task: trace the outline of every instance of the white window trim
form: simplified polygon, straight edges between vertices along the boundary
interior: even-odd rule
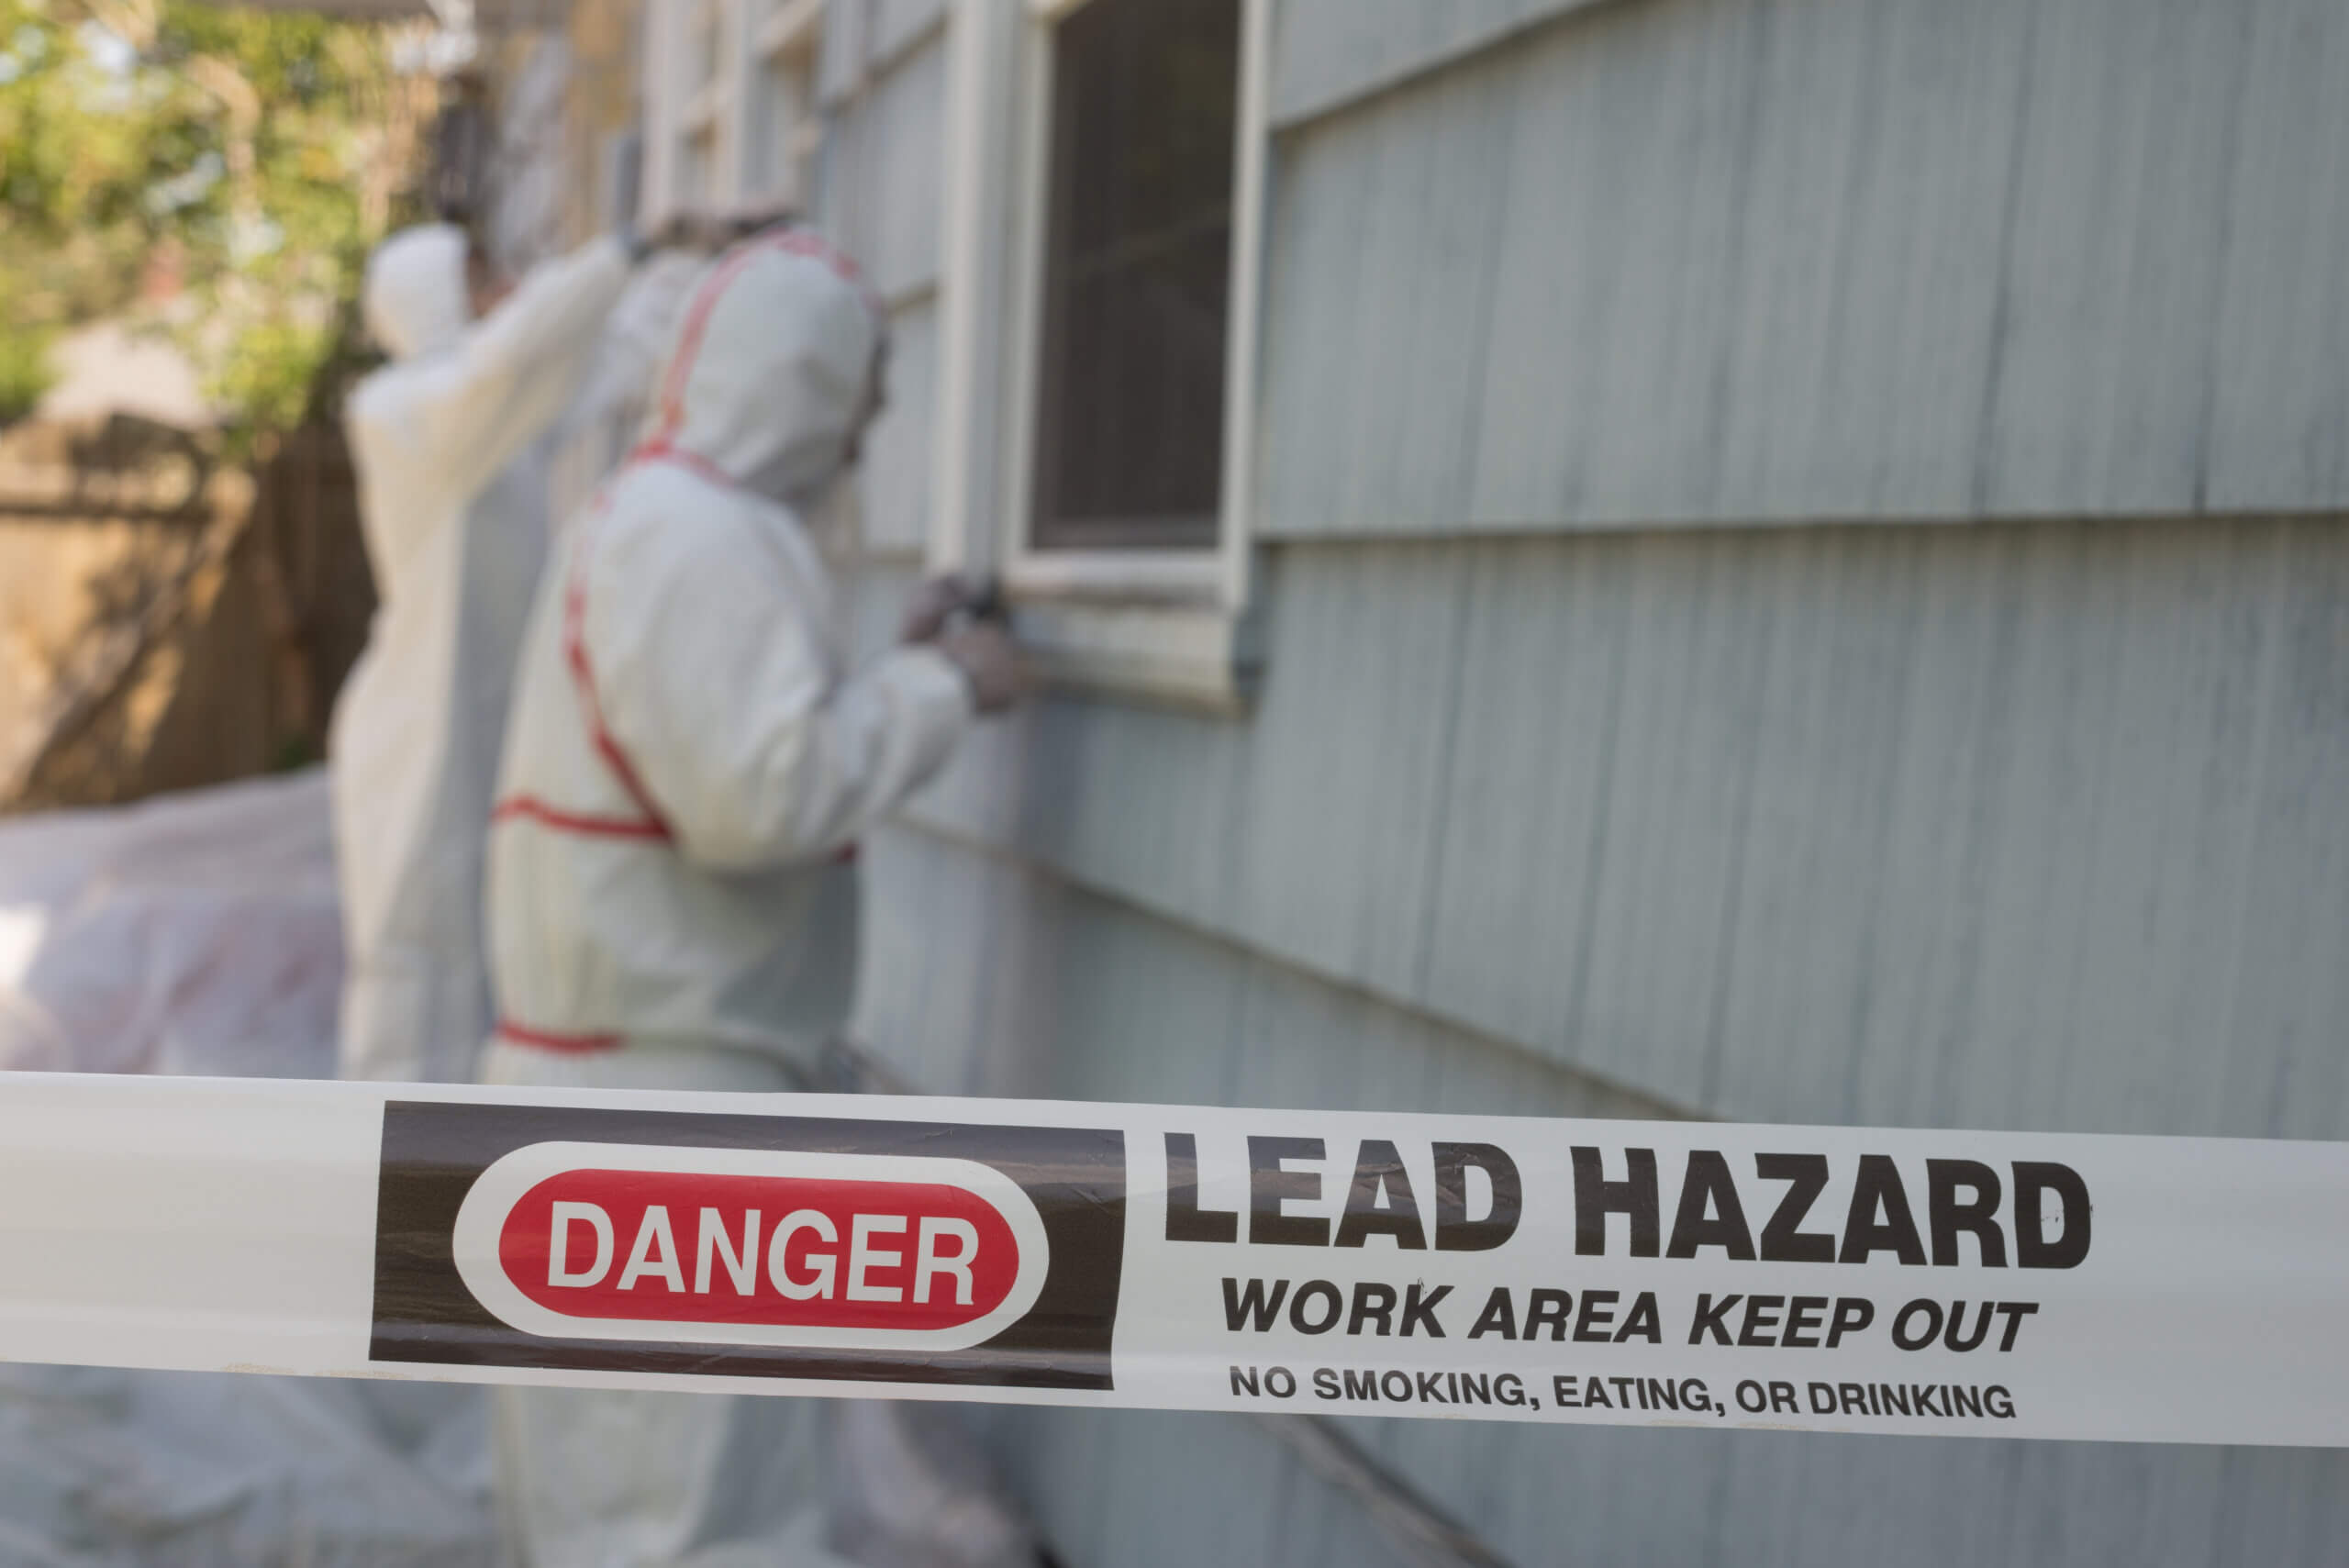
[[[1244,705],[1255,665],[1252,524],[1273,0],[1242,0],[1218,543],[1200,550],[1038,550],[1028,545],[1041,318],[1053,25],[1090,0],[1035,0],[1012,7],[989,0],[957,0],[950,24],[950,83],[933,520],[928,558],[935,570],[996,571],[1019,608],[1019,630],[1047,678],[1226,711]]]

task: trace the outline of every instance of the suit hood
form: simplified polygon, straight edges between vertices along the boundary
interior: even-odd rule
[[[405,360],[445,345],[460,337],[471,316],[466,273],[468,241],[462,229],[448,224],[430,224],[405,229],[381,244],[368,261],[362,291],[362,310],[368,332],[393,360]]]
[[[648,440],[771,498],[803,506],[825,491],[847,466],[863,428],[876,410],[879,358],[885,342],[881,315],[852,263],[810,232],[795,229],[758,236],[727,252],[694,294],[662,378],[660,400],[651,414]]]

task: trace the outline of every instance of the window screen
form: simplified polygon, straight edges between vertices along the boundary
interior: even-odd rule
[[[1039,548],[1189,548],[1213,545],[1219,504],[1241,0],[1090,0],[1055,28],[1033,539]]]

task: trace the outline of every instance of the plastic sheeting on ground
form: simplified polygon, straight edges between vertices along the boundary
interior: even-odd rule
[[[497,1561],[485,1391],[463,1385],[0,1365],[0,1563],[11,1568],[487,1568]],[[0,1069],[330,1078],[342,962],[325,773],[316,770],[106,808],[0,819]],[[1040,1560],[1033,1530],[1001,1496],[952,1409],[875,1402],[830,1404],[835,1497],[774,1537],[701,1547],[674,1568],[1025,1568]]]
[[[0,1367],[0,1562],[67,1568],[141,1564],[397,1568],[406,1564],[487,1565],[495,1560],[485,1403],[479,1390],[449,1385],[39,1367]],[[342,958],[323,770],[152,799],[130,807],[47,813],[0,820],[0,1069],[330,1077]]]
[[[410,1564],[485,1568],[495,1560],[477,1391],[414,1385],[434,1397],[409,1429],[376,1399],[380,1391],[411,1392],[407,1386],[329,1380],[49,1367],[0,1367],[0,1561],[30,1568],[113,1568],[153,1564],[180,1568],[390,1568]]]
[[[0,820],[0,1069],[326,1078],[333,1076],[335,1017],[343,966],[323,769],[151,799],[133,806],[39,814]]]

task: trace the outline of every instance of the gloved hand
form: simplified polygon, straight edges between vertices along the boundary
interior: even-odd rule
[[[936,641],[955,614],[972,607],[974,596],[971,587],[961,577],[950,573],[932,576],[925,581],[909,600],[900,624],[900,640],[907,645]]]
[[[1024,692],[1025,680],[1018,651],[1001,620],[972,619],[956,623],[939,637],[936,646],[961,669],[970,688],[974,706],[982,714],[998,713],[1011,707]]]

